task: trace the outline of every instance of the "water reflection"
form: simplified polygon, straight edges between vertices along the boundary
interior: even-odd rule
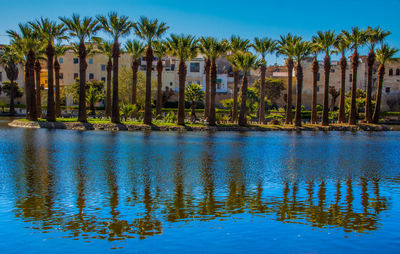
[[[12,179],[18,189],[16,193],[15,215],[42,233],[62,231],[65,237],[80,239],[98,238],[113,241],[136,237],[140,239],[162,234],[164,230],[178,222],[192,222],[227,218],[237,214],[247,214],[284,223],[297,223],[319,228],[339,228],[347,232],[366,232],[378,229],[382,212],[389,209],[390,203],[387,197],[381,195],[380,186],[382,175],[378,169],[382,165],[376,160],[374,166],[364,164],[361,173],[347,172],[346,166],[331,174],[330,168],[340,165],[322,164],[318,167],[311,161],[307,164],[297,140],[289,144],[289,148],[280,150],[279,159],[272,164],[259,154],[256,146],[249,150],[252,145],[246,136],[238,135],[227,138],[219,138],[212,134],[197,136],[188,139],[186,134],[166,134],[162,137],[149,133],[140,134],[96,133],[71,132],[62,141],[58,140],[60,132],[49,132],[42,136],[32,135],[32,131],[25,131],[21,137],[22,142],[20,175]],[[344,154],[330,152],[330,162],[337,162]],[[279,170],[279,179],[271,182],[269,175],[276,175]]]

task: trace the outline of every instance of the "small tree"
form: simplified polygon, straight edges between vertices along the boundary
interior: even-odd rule
[[[282,91],[285,90],[284,84],[282,80],[280,79],[267,78],[266,81],[265,86],[266,92],[266,96],[270,101],[271,99],[272,104],[276,104],[276,100],[280,98],[281,96]]]
[[[90,115],[96,116],[95,109],[95,104],[99,102],[104,99],[104,91],[101,89],[96,88],[93,84],[91,87],[90,85],[88,91],[87,89],[86,97],[86,101],[89,105],[90,111],[91,109]]]
[[[22,89],[16,81],[14,81],[13,84],[13,94],[14,98],[21,98],[23,95],[23,91]],[[1,90],[6,96],[10,96],[11,94],[11,82],[9,81],[3,81],[2,84]]]
[[[395,106],[398,102],[398,95],[392,95],[388,96],[386,100],[386,104],[387,104],[390,110],[390,111],[394,111],[394,108]]]
[[[186,99],[187,101],[191,101],[191,121],[195,123],[196,117],[195,113],[197,102],[203,100],[204,95],[204,91],[200,90],[202,89],[200,85],[193,83],[191,83],[185,87],[185,93]]]

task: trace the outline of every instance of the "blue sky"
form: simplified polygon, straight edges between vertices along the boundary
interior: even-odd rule
[[[231,1],[205,0],[196,1],[150,0],[145,1],[139,0],[67,0],[21,0],[15,1],[1,0],[2,15],[0,15],[0,43],[9,43],[5,31],[9,29],[16,29],[18,23],[32,20],[42,16],[55,19],[59,16],[69,16],[73,13],[78,13],[83,16],[93,16],[97,14],[105,14],[111,11],[116,11],[121,14],[130,16],[133,21],[142,15],[165,21],[170,27],[169,33],[188,33],[200,36],[207,35],[222,38],[228,37],[233,34],[252,39],[256,36],[261,37],[267,36],[277,39],[281,35],[289,32],[300,35],[309,40],[316,31],[332,29],[339,32],[343,29],[349,29],[354,26],[364,27],[371,26],[380,26],[387,30],[392,31],[392,35],[388,38],[387,42],[395,47],[400,48],[400,29],[398,17],[400,8],[400,0],[372,1],[368,0],[304,1],[294,1],[290,0],[282,1],[254,0],[248,1],[229,0]],[[270,57],[269,64],[280,63],[282,58]]]

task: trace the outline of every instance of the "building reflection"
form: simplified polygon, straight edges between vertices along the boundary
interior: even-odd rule
[[[154,142],[150,134],[143,136],[142,148],[130,156],[140,158],[131,161],[127,168],[121,166],[121,150],[117,134],[109,134],[100,152],[89,151],[90,146],[84,136],[77,135],[76,145],[72,151],[71,169],[56,167],[58,158],[53,157],[58,152],[54,145],[53,135],[49,135],[42,146],[37,145],[38,140],[28,133],[25,138],[22,159],[24,165],[22,179],[16,178],[23,182],[16,193],[15,214],[36,229],[44,233],[61,230],[74,239],[100,238],[112,241],[135,237],[140,239],[164,233],[165,228],[174,226],[176,222],[186,222],[218,219],[236,214],[250,214],[285,223],[299,223],[319,228],[339,228],[347,232],[366,232],[378,229],[381,213],[390,207],[389,201],[380,192],[381,179],[375,174],[354,178],[348,176],[330,180],[321,177],[306,179],[301,172],[294,169],[288,170],[276,188],[270,188],[260,175],[248,178],[251,166],[244,157],[246,144],[239,142],[222,156],[218,155],[217,142],[212,134],[208,135],[198,148],[198,159],[193,161],[186,158],[186,151],[191,148],[180,134],[176,136],[174,149],[167,153],[169,161],[164,163],[167,168],[157,168],[154,155]],[[70,170],[73,176],[71,182],[62,180],[62,170]],[[92,165],[87,159],[96,156],[100,160],[98,166]],[[121,184],[121,177],[127,172],[128,184]],[[75,189],[70,193],[64,194],[63,190]],[[171,178],[168,177],[168,165],[171,169]],[[165,169],[165,177],[154,177],[162,174]],[[194,177],[196,181],[188,181]],[[172,186],[170,190],[166,186]]]

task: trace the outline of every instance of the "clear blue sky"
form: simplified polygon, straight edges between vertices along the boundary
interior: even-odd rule
[[[165,21],[170,27],[169,33],[188,33],[200,36],[207,35],[222,38],[235,34],[248,38],[267,36],[278,39],[280,34],[292,33],[300,35],[309,40],[316,31],[332,29],[339,32],[343,29],[349,29],[354,26],[364,27],[371,26],[380,26],[393,32],[387,42],[400,49],[400,23],[399,18],[400,0],[372,1],[368,0],[304,1],[288,0],[284,1],[254,0],[232,0],[228,1],[214,0],[185,1],[163,0],[95,0],[19,0],[15,1],[1,0],[2,15],[0,15],[0,43],[8,43],[8,38],[4,32],[8,29],[15,29],[18,23],[32,20],[42,16],[55,19],[59,16],[69,16],[73,13],[93,16],[97,14],[105,14],[111,11],[116,11],[121,14],[130,16],[133,21],[142,15]],[[272,56],[268,64],[273,64],[277,59]]]

